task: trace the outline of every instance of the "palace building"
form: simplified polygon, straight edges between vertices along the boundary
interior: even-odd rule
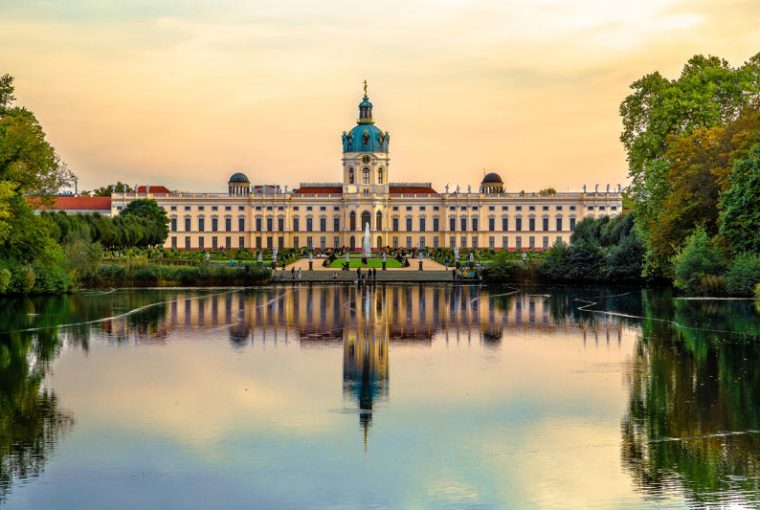
[[[252,184],[245,173],[234,173],[229,179],[227,193],[194,193],[171,191],[162,186],[139,186],[133,193],[113,193],[110,213],[116,216],[132,199],[153,198],[167,211],[171,224],[165,247],[190,250],[300,248],[327,250],[342,247],[360,250],[364,228],[369,225],[373,248],[457,247],[520,250],[547,249],[558,239],[568,241],[577,221],[583,218],[620,214],[622,207],[621,190],[600,190],[563,193],[515,193],[508,190],[497,173],[486,174],[477,189],[436,191],[429,182],[395,182],[391,181],[390,134],[376,126],[366,84],[356,125],[342,135],[342,178],[340,182],[301,183],[294,191],[276,184]]]

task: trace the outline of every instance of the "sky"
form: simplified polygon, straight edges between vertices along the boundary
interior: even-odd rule
[[[78,177],[80,190],[116,182],[160,184],[186,191],[224,191],[230,174],[243,170],[254,184],[268,183],[294,186],[301,182],[336,182],[341,180],[341,132],[355,126],[364,78],[368,81],[377,126],[391,133],[389,177],[392,182],[430,182],[441,191],[445,184],[477,187],[485,170],[500,173],[508,191],[533,191],[550,186],[562,191],[626,182],[627,167],[619,136],[621,124],[617,109],[635,79],[656,70],[674,79],[688,58],[697,53],[719,55],[736,67],[760,50],[760,3],[756,0],[639,0],[630,3],[605,0],[388,0],[383,2],[290,0],[263,1],[139,0],[0,0],[0,72],[14,75],[18,102],[35,113],[62,159]]]

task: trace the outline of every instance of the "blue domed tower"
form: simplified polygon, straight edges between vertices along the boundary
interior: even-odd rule
[[[364,95],[359,105],[359,115],[356,126],[349,131],[342,134],[343,151],[344,185],[344,193],[388,193],[389,142],[390,136],[387,131],[384,132],[375,125],[373,114],[373,106],[367,94],[367,83],[365,79],[364,84]]]

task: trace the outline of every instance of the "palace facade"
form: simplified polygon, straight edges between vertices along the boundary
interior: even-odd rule
[[[374,249],[385,248],[449,247],[520,250],[547,249],[558,239],[568,241],[576,223],[583,218],[620,214],[622,207],[621,190],[600,190],[563,193],[512,193],[507,191],[500,176],[495,173],[487,173],[477,189],[436,191],[429,182],[391,182],[389,149],[390,135],[375,125],[372,104],[367,96],[366,85],[356,125],[342,135],[342,182],[301,183],[294,191],[276,184],[253,185],[244,173],[235,173],[228,179],[228,193],[192,193],[171,191],[161,186],[139,186],[134,193],[113,193],[110,214],[117,215],[132,199],[153,198],[167,211],[172,226],[165,247],[190,250],[300,248],[328,250],[343,247],[360,250],[364,229],[369,228]]]

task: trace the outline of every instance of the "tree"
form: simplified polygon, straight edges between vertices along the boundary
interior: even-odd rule
[[[91,192],[82,191],[83,195],[103,197],[108,197],[112,196],[112,192],[114,191],[118,193],[128,193],[133,191],[132,187],[118,180],[116,184],[102,186],[102,187],[95,189]]]
[[[733,253],[750,252],[760,253],[760,142],[752,147],[746,159],[736,161],[733,171],[729,178],[730,186],[720,199],[721,212],[720,217],[720,234],[724,238]]]
[[[726,270],[726,265],[717,248],[713,246],[708,235],[702,227],[698,227],[687,239],[682,249],[674,259],[675,278],[674,283],[676,287],[690,294],[696,294],[706,290],[708,277],[715,277],[721,275]]]
[[[637,224],[647,248],[647,269],[653,277],[669,273],[671,256],[698,224],[704,224],[710,233],[717,232],[717,198],[730,171],[732,161],[740,151],[747,149],[746,136],[751,133],[752,114],[757,112],[760,95],[760,53],[737,68],[733,68],[724,60],[716,57],[697,55],[690,59],[677,79],[669,80],[656,73],[648,74],[630,85],[633,91],[619,107],[624,126],[620,137],[626,151],[632,183],[627,192],[637,214]]]
[[[151,199],[139,199],[130,202],[121,213],[122,218],[128,218],[132,217],[141,219],[144,230],[144,240],[145,246],[153,246],[162,244],[167,238],[169,230],[168,226],[170,222],[165,210],[159,206],[155,200]]]

